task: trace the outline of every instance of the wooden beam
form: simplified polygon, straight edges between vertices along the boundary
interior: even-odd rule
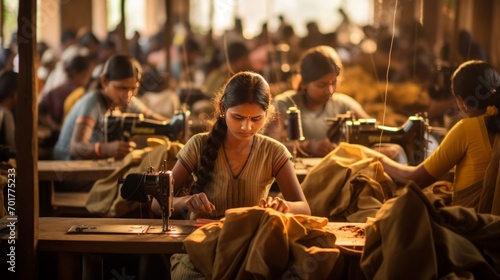
[[[125,0],[121,0],[120,3],[120,12],[121,20],[117,28],[118,34],[120,39],[120,45],[116,47],[118,47],[121,54],[126,54],[128,53],[128,49],[127,44],[128,46],[126,35],[126,23],[125,25],[126,20],[125,5],[126,5]]]
[[[37,117],[36,96],[37,80],[35,74],[36,48],[36,0],[19,1],[18,26],[18,41],[19,63],[18,92],[16,130],[16,201],[15,210],[18,217],[18,231],[17,242],[15,247],[17,279],[37,279],[38,265],[37,259],[39,203],[38,192],[37,157]]]
[[[0,0],[0,37],[1,41],[0,46],[3,47],[5,46],[5,41],[3,29],[4,29],[4,23],[5,19],[4,15],[5,13],[4,0]]]
[[[166,19],[164,32],[166,40],[166,47],[165,45],[166,52],[166,59],[165,63],[166,67],[165,69],[167,76],[168,74],[168,79],[170,79],[170,51],[172,43],[173,37],[174,14],[173,9],[173,0],[166,0],[165,4],[166,12]]]

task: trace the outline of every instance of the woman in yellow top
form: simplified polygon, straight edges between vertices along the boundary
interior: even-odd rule
[[[418,166],[406,166],[396,163],[380,153],[369,151],[367,153],[380,158],[385,170],[394,180],[405,183],[412,180],[418,185],[423,188],[436,181],[455,167],[453,198],[452,204],[470,207],[476,207],[481,193],[482,184],[486,169],[491,159],[493,142],[500,131],[500,116],[498,112],[500,108],[500,75],[494,67],[483,61],[473,60],[462,63],[452,76],[452,91],[456,99],[458,106],[466,117],[453,126],[434,153]]]

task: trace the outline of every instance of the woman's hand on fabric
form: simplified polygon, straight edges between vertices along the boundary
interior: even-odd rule
[[[116,159],[122,159],[129,153],[133,151],[136,146],[137,145],[133,142],[118,141],[115,141],[107,143],[101,145],[101,151],[104,155],[112,157]]]
[[[215,205],[210,202],[207,197],[205,193],[201,193],[195,194],[190,197],[186,202],[186,206],[187,206],[189,210],[195,214],[208,214],[214,211],[215,209]]]
[[[270,196],[266,199],[262,198],[259,203],[259,206],[265,208],[271,208],[280,212],[285,213],[285,214],[289,212],[289,207],[286,201],[287,200],[282,199],[278,197],[272,197]]]
[[[309,142],[308,146],[309,145],[308,149],[310,154],[313,156],[324,156],[331,152],[332,150],[336,148],[337,144],[330,142],[328,139],[324,138],[326,139],[312,140],[308,140]]]

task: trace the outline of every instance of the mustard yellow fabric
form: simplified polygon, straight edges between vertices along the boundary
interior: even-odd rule
[[[474,209],[458,206],[445,206],[441,200],[431,194],[424,194],[415,184],[409,184],[401,195],[386,202],[381,208],[373,220],[366,224],[366,240],[360,263],[360,268],[367,279],[500,279],[500,217],[488,214],[477,214]]]
[[[198,278],[213,279],[339,279],[342,263],[340,252],[334,245],[336,238],[333,232],[326,227],[328,222],[326,218],[302,215],[283,214],[274,210],[257,207],[246,207],[227,210],[225,217],[218,222],[206,225],[191,233],[183,242],[189,258],[189,262],[184,255],[181,265],[174,266],[171,275],[173,279],[194,279]],[[190,261],[194,264],[195,272],[187,265]],[[196,276],[196,271],[202,274]]]
[[[121,217],[137,209],[141,204],[133,201],[125,201],[120,195],[120,186],[117,179],[125,178],[127,174],[136,173],[142,173],[146,171],[148,167],[152,166],[157,172],[165,160],[167,160],[167,170],[171,170],[175,164],[177,152],[183,147],[183,144],[176,142],[171,142],[167,139],[147,141],[152,147],[134,151],[130,153],[123,159],[120,167],[107,177],[96,181],[90,190],[88,199],[86,203],[86,209],[91,213],[98,214],[105,217]]]
[[[455,167],[454,190],[456,192],[466,188],[483,179],[486,168],[490,160],[492,150],[487,131],[485,121],[485,115],[478,117],[461,119],[448,133],[434,153],[424,161],[424,166],[427,172],[435,178],[440,178]]]
[[[354,144],[340,143],[338,147],[328,154],[315,166],[309,171],[301,185],[312,212],[313,216],[327,217],[330,221],[366,222],[367,217],[373,217],[385,201],[393,196],[395,185],[390,177],[383,171],[383,167],[377,159],[366,157],[363,152],[364,147]]]
[[[63,105],[63,122],[64,120],[64,119],[74,105],[80,98],[80,97],[84,95],[85,91],[85,88],[83,87],[79,87],[75,89],[66,97],[66,98]]]

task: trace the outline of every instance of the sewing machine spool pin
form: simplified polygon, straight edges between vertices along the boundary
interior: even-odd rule
[[[299,141],[303,141],[305,139],[303,135],[301,119],[300,110],[295,107],[291,107],[286,112],[287,116],[288,128],[288,140],[292,140],[292,147],[293,163],[296,168],[304,168],[302,162],[299,157],[298,159],[297,152],[299,148]]]

